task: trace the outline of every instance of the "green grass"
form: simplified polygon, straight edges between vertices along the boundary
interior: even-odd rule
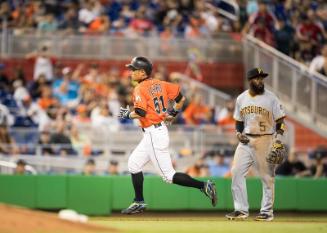
[[[115,228],[125,233],[200,233],[204,232],[211,233],[232,233],[237,232],[248,233],[297,233],[301,232],[310,233],[327,233],[327,214],[277,214],[273,222],[256,222],[251,217],[246,221],[229,221],[224,218],[222,213],[197,213],[183,214],[179,213],[175,214],[167,213],[146,213],[146,214],[134,216],[125,216],[118,214],[105,218],[96,218],[92,219],[92,223]]]

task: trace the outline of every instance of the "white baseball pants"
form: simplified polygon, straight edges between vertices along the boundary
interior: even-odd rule
[[[162,177],[165,182],[172,183],[173,176],[177,172],[173,169],[171,158],[169,152],[169,136],[167,127],[162,122],[160,126],[156,128],[154,125],[144,129],[144,135],[141,141],[132,153],[129,158],[128,163],[128,168],[130,173],[135,174],[141,172],[144,166],[151,160],[151,161],[158,173]]]

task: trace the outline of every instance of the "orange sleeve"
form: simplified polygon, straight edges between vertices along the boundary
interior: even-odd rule
[[[179,85],[167,82],[165,82],[165,86],[167,91],[167,96],[169,100],[173,100],[178,96],[180,92],[180,88]]]
[[[134,108],[139,108],[145,111],[147,111],[147,100],[145,95],[141,88],[136,88],[134,91],[133,96],[133,100]]]

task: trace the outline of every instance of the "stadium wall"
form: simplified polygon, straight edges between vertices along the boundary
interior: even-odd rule
[[[203,82],[213,87],[215,87],[227,92],[238,93],[243,90],[244,82],[244,68],[242,63],[224,62],[217,62],[213,63],[201,63],[199,64],[203,77]],[[125,65],[131,61],[99,60],[87,60],[65,59],[61,59],[55,62],[57,64],[61,64],[63,67],[68,66],[73,68],[77,66],[78,64],[83,63],[85,64],[87,69],[89,64],[95,63],[99,65],[99,70],[107,70],[111,68],[111,67],[115,67],[121,70],[125,69]],[[2,59],[1,63],[5,64],[7,74],[12,76],[17,69],[21,69],[24,71],[27,80],[33,80],[34,59]],[[186,71],[188,63],[186,62],[174,62],[158,61],[154,61],[155,68],[159,65],[163,65],[167,68],[168,72],[179,72],[183,73]],[[194,74],[190,73],[191,77],[195,78]]]
[[[22,176],[0,175],[0,202],[33,208],[50,210],[67,208],[72,209],[84,214],[91,215],[106,215],[110,214],[112,210],[117,211],[122,209],[129,205],[133,199],[134,194],[129,176],[119,176],[115,177],[101,176],[48,176],[44,175],[30,176]],[[162,211],[191,210],[204,210],[208,211],[221,210],[229,210],[233,209],[231,189],[231,180],[222,178],[213,178],[217,185],[218,197],[218,205],[214,208],[212,208],[209,201],[202,193],[197,190],[164,183],[159,177],[153,176],[149,176],[145,177],[144,194],[149,210]],[[276,178],[275,210],[300,211],[327,211],[327,179],[318,179]],[[247,182],[248,194],[250,206],[252,210],[260,208],[261,198],[261,183],[258,179],[250,178]]]

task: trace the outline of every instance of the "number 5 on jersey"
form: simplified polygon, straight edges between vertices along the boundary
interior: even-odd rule
[[[266,131],[266,127],[265,122],[261,121],[259,122],[260,132],[265,132]]]

